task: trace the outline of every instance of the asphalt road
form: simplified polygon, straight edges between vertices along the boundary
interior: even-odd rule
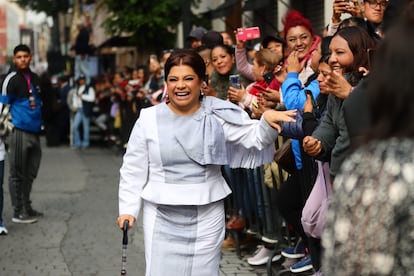
[[[11,223],[12,213],[8,185],[8,163],[6,158],[4,185],[4,205],[3,218],[9,231],[8,236],[0,236],[0,275],[55,276],[109,276],[120,275],[122,250],[122,233],[116,226],[119,171],[122,160],[122,156],[109,149],[101,147],[92,147],[85,151],[78,151],[66,146],[56,147],[43,147],[43,154],[39,174],[33,186],[32,199],[34,208],[45,213],[37,223],[27,225]],[[129,231],[129,241],[127,251],[127,269],[128,275],[144,276],[145,272],[144,250],[142,228],[136,227]],[[251,268],[245,260],[248,252],[244,251],[242,259],[238,258],[234,250],[227,250],[223,252],[221,275],[242,275],[246,276],[265,275],[265,267]]]

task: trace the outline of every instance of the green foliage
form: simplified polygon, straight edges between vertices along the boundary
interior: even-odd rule
[[[52,17],[56,16],[59,12],[63,12],[64,13],[68,10],[69,6],[69,0],[13,0],[11,1],[16,3],[21,7],[30,9],[37,12],[45,12],[48,16],[52,16]]]
[[[176,25],[181,19],[181,1],[179,0],[116,0],[104,0],[111,14],[103,25],[111,34],[118,35],[123,32],[132,33],[134,42],[142,49],[148,49],[159,50],[173,47],[176,39]]]

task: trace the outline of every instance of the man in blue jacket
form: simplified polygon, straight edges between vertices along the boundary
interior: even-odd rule
[[[31,205],[30,195],[32,188],[32,184],[37,175],[40,164],[41,156],[41,148],[39,136],[42,124],[41,107],[42,103],[39,77],[29,69],[30,64],[32,57],[30,49],[27,45],[21,44],[14,48],[13,56],[13,60],[15,67],[5,78],[2,85],[2,92],[1,101],[5,104],[9,104],[14,128],[8,139],[9,145],[9,161],[10,173],[9,182],[11,199],[14,210],[12,221],[16,223],[34,223],[43,214],[33,209]]]

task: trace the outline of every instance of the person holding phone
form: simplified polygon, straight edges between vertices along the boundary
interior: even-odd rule
[[[240,75],[240,83],[242,87],[246,87],[252,81],[250,81],[241,75],[237,68],[236,62],[235,61],[234,48],[228,45],[215,45],[211,51],[211,61],[214,68],[210,78],[210,84],[218,98],[226,100],[228,99],[228,94],[230,87],[230,75]]]
[[[229,88],[228,97],[232,102],[236,102],[243,108],[249,110],[254,118],[260,118],[262,112],[265,110],[276,107],[276,102],[280,102],[280,96],[278,89],[273,90],[276,98],[274,102],[261,99],[261,93],[267,92],[269,85],[267,81],[264,77],[268,72],[273,75],[274,68],[280,63],[283,57],[275,53],[268,49],[262,49],[255,53],[253,62],[254,82],[250,84],[245,88],[239,89],[232,87]],[[274,77],[272,78],[269,83],[273,81]]]
[[[246,51],[246,40],[239,40],[236,35],[236,45],[235,58],[237,67],[241,75],[250,80],[254,81],[253,65],[248,61]],[[275,53],[275,54],[284,56],[284,51],[286,44],[285,40],[277,35],[273,36],[269,35],[264,37],[261,43],[260,49],[268,49]]]
[[[338,29],[340,23],[341,23],[343,15],[346,14],[363,18],[366,22],[368,27],[375,36],[376,39],[380,39],[383,35],[382,24],[384,13],[389,1],[385,0],[363,0],[360,4],[358,0],[335,0],[333,4],[333,14],[328,29],[328,35],[333,35]]]
[[[334,0],[333,5],[333,13],[331,19],[331,23],[328,30],[328,35],[333,35],[333,33],[337,30],[339,25],[341,22],[342,18],[341,18],[344,14],[348,14],[352,16],[363,17],[362,7],[361,6],[358,1],[359,0]]]
[[[414,237],[411,233],[414,228],[414,215],[412,209],[414,198],[414,179],[413,175],[414,153],[414,124],[412,124],[414,99],[412,89],[414,82],[412,75],[414,68],[414,60],[410,58],[414,44],[414,4],[411,0],[396,24],[385,32],[384,39],[378,47],[378,59],[370,73],[373,81],[369,81],[367,85],[365,110],[369,112],[372,119],[363,139],[363,145],[347,158],[335,180],[335,192],[330,204],[323,242],[324,249],[323,258],[323,275],[340,275],[344,276],[363,275],[412,275],[414,265],[413,248]]]

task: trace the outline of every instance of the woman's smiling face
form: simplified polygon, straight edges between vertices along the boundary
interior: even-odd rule
[[[338,35],[332,38],[329,48],[331,54],[329,60],[329,65],[331,66],[332,70],[342,74],[347,73],[347,68],[351,67],[354,61],[354,55],[349,47],[348,43],[345,39]]]
[[[212,64],[214,68],[220,75],[224,75],[228,74],[231,70],[233,66],[235,60],[234,55],[232,55],[224,48],[220,46],[216,46],[212,51],[211,54],[211,58]]]
[[[177,66],[173,66],[169,72],[166,82],[167,82],[167,89],[169,101],[169,105],[173,112],[180,115],[188,115],[192,114],[198,110],[200,106],[200,100],[199,100],[202,82],[199,78],[195,72],[190,66],[184,65],[179,65]]]
[[[313,42],[313,38],[312,35],[308,29],[303,26],[297,26],[289,29],[286,35],[286,41],[289,53],[293,51],[297,51],[299,59],[301,59],[305,57],[309,51],[311,47]]]

